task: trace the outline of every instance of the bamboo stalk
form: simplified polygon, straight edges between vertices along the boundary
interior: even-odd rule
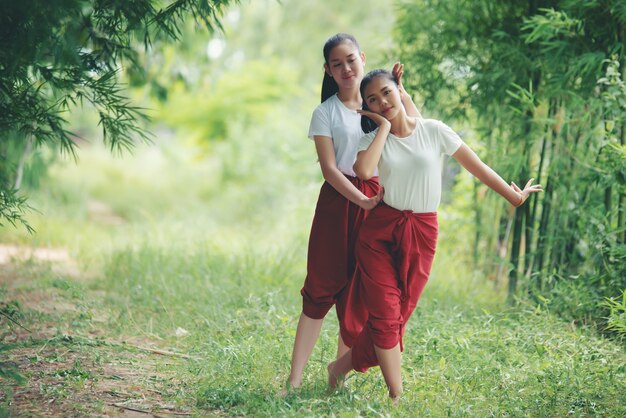
[[[557,134],[558,136],[562,126],[555,124],[549,125],[544,135],[541,148],[539,164],[537,172],[537,183],[542,185],[544,166],[548,160],[550,147],[547,146]],[[542,228],[542,220],[539,221],[537,234],[531,231],[532,235],[529,239],[529,245],[533,247],[532,254],[532,258],[529,258],[529,262],[526,266],[527,276],[533,277],[532,273],[535,271],[537,257],[540,257],[539,250],[540,252],[539,243],[542,232],[546,230]],[[528,223],[534,226],[537,222],[537,215],[540,198],[536,197],[532,202],[532,209]],[[557,101],[551,98],[548,113],[548,120],[555,118],[560,109]],[[540,288],[542,279],[540,274],[535,274],[534,285]],[[545,195],[543,195],[543,203],[546,200]],[[541,271],[541,266],[536,270]],[[542,219],[543,217],[543,209],[542,211]],[[531,241],[535,238],[535,242]]]

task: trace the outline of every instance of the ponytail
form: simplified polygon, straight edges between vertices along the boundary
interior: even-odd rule
[[[366,134],[371,132],[375,130],[378,126],[373,120],[366,116],[362,115],[361,116],[361,127],[362,131]],[[368,111],[369,109],[364,100],[362,104],[362,109]]]
[[[321,102],[323,102],[332,96],[336,94],[339,90],[338,86],[335,80],[331,77],[324,71],[324,76],[322,84],[321,93]]]

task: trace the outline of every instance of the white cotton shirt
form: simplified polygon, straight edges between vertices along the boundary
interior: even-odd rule
[[[313,113],[308,134],[309,138],[314,139],[314,136],[326,136],[332,139],[334,148],[337,168],[343,173],[350,176],[356,176],[353,168],[356,158],[356,154],[359,141],[364,134],[361,128],[361,116],[354,110],[347,108],[335,94],[326,100],[317,107]]]
[[[386,204],[399,210],[410,210],[417,213],[435,212],[440,204],[442,183],[442,154],[452,155],[462,144],[460,137],[448,126],[440,121],[429,119],[416,119],[416,128],[408,137],[400,138],[390,133],[386,141],[378,164],[379,176],[379,182],[384,188],[384,200]],[[358,151],[366,150],[372,142],[376,134],[377,130],[363,136],[360,141]]]

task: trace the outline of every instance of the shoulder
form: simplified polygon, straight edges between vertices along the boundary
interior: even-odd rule
[[[336,108],[337,104],[337,100],[336,95],[333,95],[323,102],[318,105],[315,110],[315,112],[325,112],[329,113],[333,111],[332,110]]]
[[[335,101],[335,96],[332,96],[323,102],[318,105],[313,112],[312,117],[313,120],[320,120],[330,122],[337,109]]]
[[[444,127],[448,127],[442,121],[435,119],[427,119],[417,118],[417,123],[419,127],[426,130],[435,132],[438,131]]]
[[[428,133],[434,135],[446,137],[451,136],[457,137],[458,133],[448,125],[440,120],[434,119],[418,119],[418,124],[422,123],[421,124],[422,129]]]

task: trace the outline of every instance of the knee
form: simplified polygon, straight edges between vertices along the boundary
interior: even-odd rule
[[[315,319],[323,319],[334,304],[334,300],[328,300],[320,298],[315,298],[304,292],[302,292],[303,299],[302,310],[304,314],[310,318]]]

